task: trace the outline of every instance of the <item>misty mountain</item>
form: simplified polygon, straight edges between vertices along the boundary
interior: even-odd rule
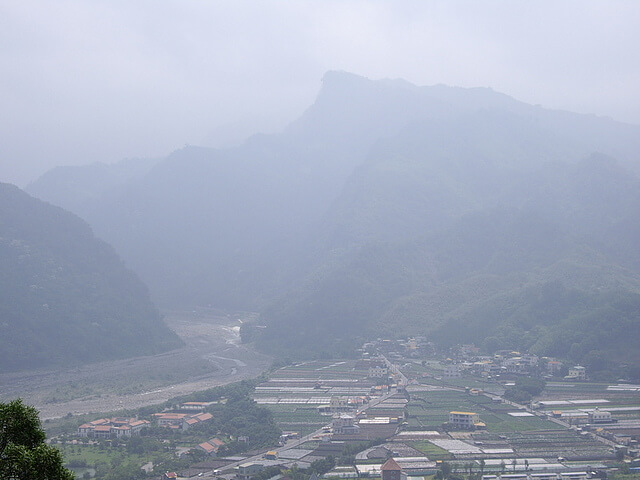
[[[490,337],[495,347],[528,349],[536,345],[540,353],[553,354],[566,353],[575,342],[567,340],[590,326],[586,322],[577,331],[569,319],[586,317],[599,308],[613,308],[608,302],[619,299],[632,303],[633,329],[619,329],[613,339],[604,343],[603,326],[594,327],[601,349],[637,357],[637,351],[624,340],[632,332],[640,333],[640,285],[635,247],[640,239],[633,231],[639,203],[640,182],[621,172],[609,159],[589,158],[552,175],[553,181],[545,181],[553,167],[543,167],[541,175],[530,174],[503,192],[505,199],[494,193],[483,200],[488,204],[477,210],[441,218],[442,206],[432,214],[427,206],[416,208],[423,199],[401,205],[391,202],[392,211],[385,215],[384,203],[371,212],[369,204],[363,204],[364,211],[350,210],[350,218],[328,217],[339,224],[327,228],[331,257],[294,290],[264,311],[263,318],[270,326],[265,335],[274,350],[281,346],[283,336],[296,337],[293,343],[301,348],[321,348],[330,353],[344,336],[365,338],[374,335],[425,334],[445,345],[461,342],[481,342]],[[570,343],[552,352],[544,347],[557,337]],[[554,310],[552,298],[543,296],[566,290],[566,295]],[[407,186],[420,177],[419,172],[405,172]],[[576,361],[593,349],[576,347]],[[610,166],[608,173],[592,167],[592,163]],[[626,233],[608,241],[612,229]],[[386,176],[393,190],[399,182],[391,176]],[[414,212],[423,212],[428,218],[422,222]],[[557,333],[561,322],[571,331]],[[309,325],[299,319],[323,319]],[[346,228],[355,225],[357,230],[344,234]],[[300,331],[299,322],[313,331]],[[605,191],[609,205],[604,204],[601,193]],[[385,198],[368,190],[367,194],[377,198]],[[358,222],[363,219],[370,219],[363,227]],[[561,179],[558,191],[552,188]],[[353,237],[368,239],[359,243]],[[591,176],[580,176],[587,169]],[[435,216],[434,226],[427,221]],[[613,331],[613,322],[606,333]]]
[[[222,307],[259,309],[267,326],[260,340],[265,348],[295,352],[352,350],[354,338],[381,333],[428,333],[448,342],[466,339],[463,328],[447,329],[447,325],[476,324],[477,343],[489,338],[505,343],[534,336],[535,324],[542,317],[558,326],[597,310],[593,301],[618,312],[615,302],[624,297],[633,305],[638,288],[639,257],[635,246],[640,238],[639,216],[640,128],[604,118],[542,109],[485,88],[418,87],[401,80],[372,81],[342,72],[328,72],[316,102],[281,134],[255,136],[239,147],[219,150],[187,147],[158,162],[146,174],[104,191],[81,214],[149,285],[154,299],[166,306],[210,304]],[[553,284],[567,293],[561,307],[547,313],[535,300]],[[57,180],[44,177],[35,184],[42,198],[56,189]],[[509,312],[501,308],[511,300],[519,307]],[[526,310],[530,323],[515,321]],[[537,337],[552,334],[551,326]],[[534,348],[534,340],[520,346]]]
[[[133,273],[126,268],[110,246],[95,238],[88,225],[75,215],[31,197],[13,185],[0,183],[0,372],[61,365],[68,365],[161,352],[181,345],[181,341],[162,321],[157,310],[150,301],[147,289]]]
[[[30,194],[38,198],[46,199],[51,203],[62,207],[79,215],[90,212],[95,208],[105,194],[113,192],[144,175],[157,163],[159,159],[126,159],[111,165],[98,162],[87,165],[68,167],[70,166],[61,166],[51,169],[35,181],[30,183],[27,188]]]

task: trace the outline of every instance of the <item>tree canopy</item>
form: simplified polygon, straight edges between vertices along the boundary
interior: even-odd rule
[[[7,403],[0,403],[0,478],[20,480],[74,480],[74,474],[64,467],[61,453],[55,448],[45,444],[45,434],[41,426],[37,410],[30,406],[24,405],[23,400],[18,399]]]

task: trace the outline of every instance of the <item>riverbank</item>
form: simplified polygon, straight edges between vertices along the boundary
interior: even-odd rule
[[[28,404],[33,405],[40,411],[41,419],[59,418],[70,413],[74,415],[114,411],[120,409],[130,409],[161,403],[173,397],[258,376],[270,367],[272,358],[254,351],[250,346],[241,344],[239,330],[245,314],[225,314],[205,312],[167,312],[165,322],[186,342],[183,348],[161,354],[85,365],[80,367],[45,371],[23,372],[0,375],[0,402],[20,397]]]

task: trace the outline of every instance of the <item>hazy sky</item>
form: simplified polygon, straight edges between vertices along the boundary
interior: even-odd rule
[[[335,68],[374,78],[403,78],[420,85],[488,86],[524,101],[549,107],[608,116],[640,125],[640,1],[636,0],[526,0],[414,0],[316,0],[226,1],[222,0],[74,1],[0,0],[0,180],[24,185],[52,166],[165,155],[185,144],[211,144],[254,129],[274,130],[298,116],[314,99],[324,72]]]

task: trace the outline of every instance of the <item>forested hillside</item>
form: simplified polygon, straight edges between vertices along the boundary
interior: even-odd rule
[[[60,365],[70,365],[101,360],[156,353],[179,346],[182,342],[163,323],[157,310],[151,302],[146,288],[134,274],[126,268],[110,246],[95,238],[88,225],[75,215],[31,197],[16,187],[8,184],[0,184],[0,372]]]
[[[577,362],[594,356],[630,360],[635,351],[627,346],[628,334],[637,331],[640,284],[640,180],[640,128],[608,119],[534,107],[491,90],[415,86],[401,80],[372,81],[342,72],[328,72],[316,102],[280,135],[257,135],[238,148],[222,150],[187,147],[160,161],[145,174],[105,191],[81,214],[149,284],[153,297],[167,306],[209,305],[259,310],[266,328],[244,332],[264,349],[296,356],[352,352],[357,339],[376,335],[427,334],[445,344],[463,341],[534,349],[541,353],[568,352]],[[597,333],[575,341],[570,333],[578,323]],[[37,183],[40,194],[56,190],[44,177]]]

